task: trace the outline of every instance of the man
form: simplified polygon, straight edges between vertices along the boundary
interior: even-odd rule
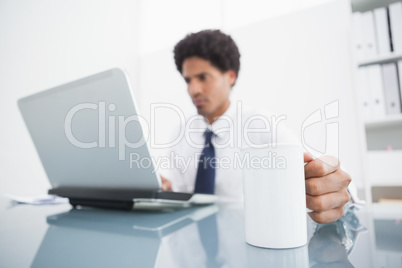
[[[213,193],[229,199],[242,199],[241,170],[230,167],[226,169],[221,168],[211,169],[209,163],[202,165],[201,159],[207,160],[210,156],[220,158],[228,156],[229,162],[234,160],[233,155],[239,152],[239,145],[227,141],[229,137],[222,134],[222,129],[230,127],[243,127],[242,123],[236,121],[236,112],[239,108],[230,102],[230,93],[237,79],[240,67],[240,53],[232,38],[218,30],[206,30],[188,35],[174,47],[174,57],[176,66],[187,84],[188,93],[199,114],[204,120],[194,120],[193,127],[211,129],[194,137],[192,141],[187,140],[181,142],[172,149],[177,155],[195,158],[197,155],[200,159],[198,168],[173,168],[177,171],[162,177],[164,190],[174,190],[203,193]],[[325,161],[313,158],[305,152],[303,161],[308,162],[305,166],[306,203],[308,208],[313,211],[308,213],[314,221],[321,223],[333,222],[342,217],[344,205],[350,200],[347,188],[352,179],[347,173],[340,169],[338,160],[334,157],[325,156]],[[281,143],[293,141],[287,130],[283,128],[277,128],[277,137]],[[263,144],[272,142],[272,137],[267,134],[254,136],[253,144]],[[248,118],[253,115],[252,111],[241,112]],[[262,124],[254,121],[258,128]],[[330,165],[325,163],[336,163]],[[204,183],[209,180],[208,184]],[[200,180],[202,176],[204,180]]]

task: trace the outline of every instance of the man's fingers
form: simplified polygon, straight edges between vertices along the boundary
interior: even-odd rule
[[[315,159],[309,154],[310,153],[304,152],[304,153],[304,162],[309,162],[313,160]]]
[[[161,176],[162,184],[162,190],[165,191],[171,191],[172,189],[172,187],[170,181],[165,178]]]
[[[322,195],[330,193],[339,191],[342,189],[346,189],[351,181],[350,175],[339,169],[334,172],[323,177],[319,177],[309,178],[305,180],[306,194],[314,196]]]
[[[309,162],[305,165],[306,207],[314,211],[309,213],[310,217],[315,221],[319,223],[324,223],[336,221],[338,219],[343,216],[343,207],[350,199],[347,189],[348,186],[351,181],[349,174],[339,169],[340,163],[336,157],[328,156],[324,156]]]
[[[304,168],[305,168],[305,178],[317,177],[321,177],[331,173],[339,169],[339,161],[336,157],[330,156],[323,156],[321,157],[313,160],[306,164]]]
[[[337,220],[343,216],[344,210],[343,206],[337,208],[325,211],[319,212],[314,211],[308,213],[309,215],[315,222],[320,223],[328,223],[333,222]]]
[[[350,199],[350,197],[346,189],[343,191],[317,196],[306,195],[306,206],[314,212],[323,212],[332,210],[336,208],[343,207]]]

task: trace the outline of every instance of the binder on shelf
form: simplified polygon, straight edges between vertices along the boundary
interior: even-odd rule
[[[374,24],[374,16],[372,11],[369,11],[362,13],[361,28],[363,39],[363,54],[365,59],[368,58],[373,57],[377,55],[377,50],[375,33]]]
[[[393,49],[393,51],[398,52],[402,52],[402,2],[400,1],[389,5],[390,26],[391,30],[391,34]]]
[[[397,64],[398,64],[399,81],[399,87],[401,99],[401,107],[402,105],[402,60],[399,60]]]
[[[363,44],[362,19],[362,13],[358,12],[356,12],[352,14],[352,21],[353,33],[354,47],[357,59],[358,60],[363,60],[364,58]]]
[[[383,64],[382,67],[383,79],[385,98],[385,102],[386,110],[387,114],[396,114],[401,113],[401,101],[399,89],[398,80],[397,67],[395,63],[389,63],[387,64]]]
[[[374,9],[374,20],[376,35],[376,39],[378,51],[379,56],[380,55],[388,54],[391,52],[391,48],[389,31],[388,20],[387,10],[384,6],[383,8],[380,8]]]
[[[379,119],[384,118],[386,114],[385,101],[383,83],[382,74],[380,65],[371,65],[367,67],[368,83],[369,84],[370,100],[369,104],[370,108],[371,115],[373,119]]]
[[[368,71],[366,67],[362,67],[358,69],[357,76],[357,88],[358,98],[360,106],[360,110],[364,121],[369,121],[371,118],[371,113],[370,100],[371,98],[369,90],[368,79]]]

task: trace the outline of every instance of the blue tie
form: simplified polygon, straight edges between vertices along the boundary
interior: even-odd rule
[[[200,156],[198,168],[196,178],[194,194],[195,193],[213,194],[215,189],[215,168],[216,162],[211,164],[211,160],[215,158],[215,153],[214,148],[211,142],[211,137],[212,139],[213,132],[207,129],[204,135],[206,137],[205,142],[205,146]]]

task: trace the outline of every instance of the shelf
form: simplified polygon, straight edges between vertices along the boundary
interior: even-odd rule
[[[399,207],[400,213],[402,213],[402,184],[390,183],[389,184],[383,183],[377,184],[379,183],[376,183],[371,185],[372,198],[373,202],[379,202],[381,198],[382,199],[394,200],[395,201],[385,202],[381,203],[390,205],[393,204],[397,204]]]
[[[367,66],[369,65],[380,64],[398,61],[398,60],[402,60],[402,53],[391,53],[388,55],[384,55],[378,56],[365,60],[360,61],[358,64],[359,67]]]
[[[395,150],[393,151],[369,151],[367,155],[368,165],[368,176],[372,186],[402,186],[402,172],[401,168],[402,158],[402,150]]]
[[[400,204],[391,203],[385,204],[373,203],[372,205],[372,209],[373,215],[375,219],[395,219],[395,215],[401,215],[402,213],[402,205]]]
[[[363,12],[375,9],[376,8],[387,6],[392,3],[398,2],[400,0],[351,0],[352,10],[354,12]]]
[[[389,126],[393,126],[397,125],[402,124],[402,114],[397,114],[395,115],[388,115],[388,116],[381,119],[366,121],[365,124],[366,128],[375,128]]]

